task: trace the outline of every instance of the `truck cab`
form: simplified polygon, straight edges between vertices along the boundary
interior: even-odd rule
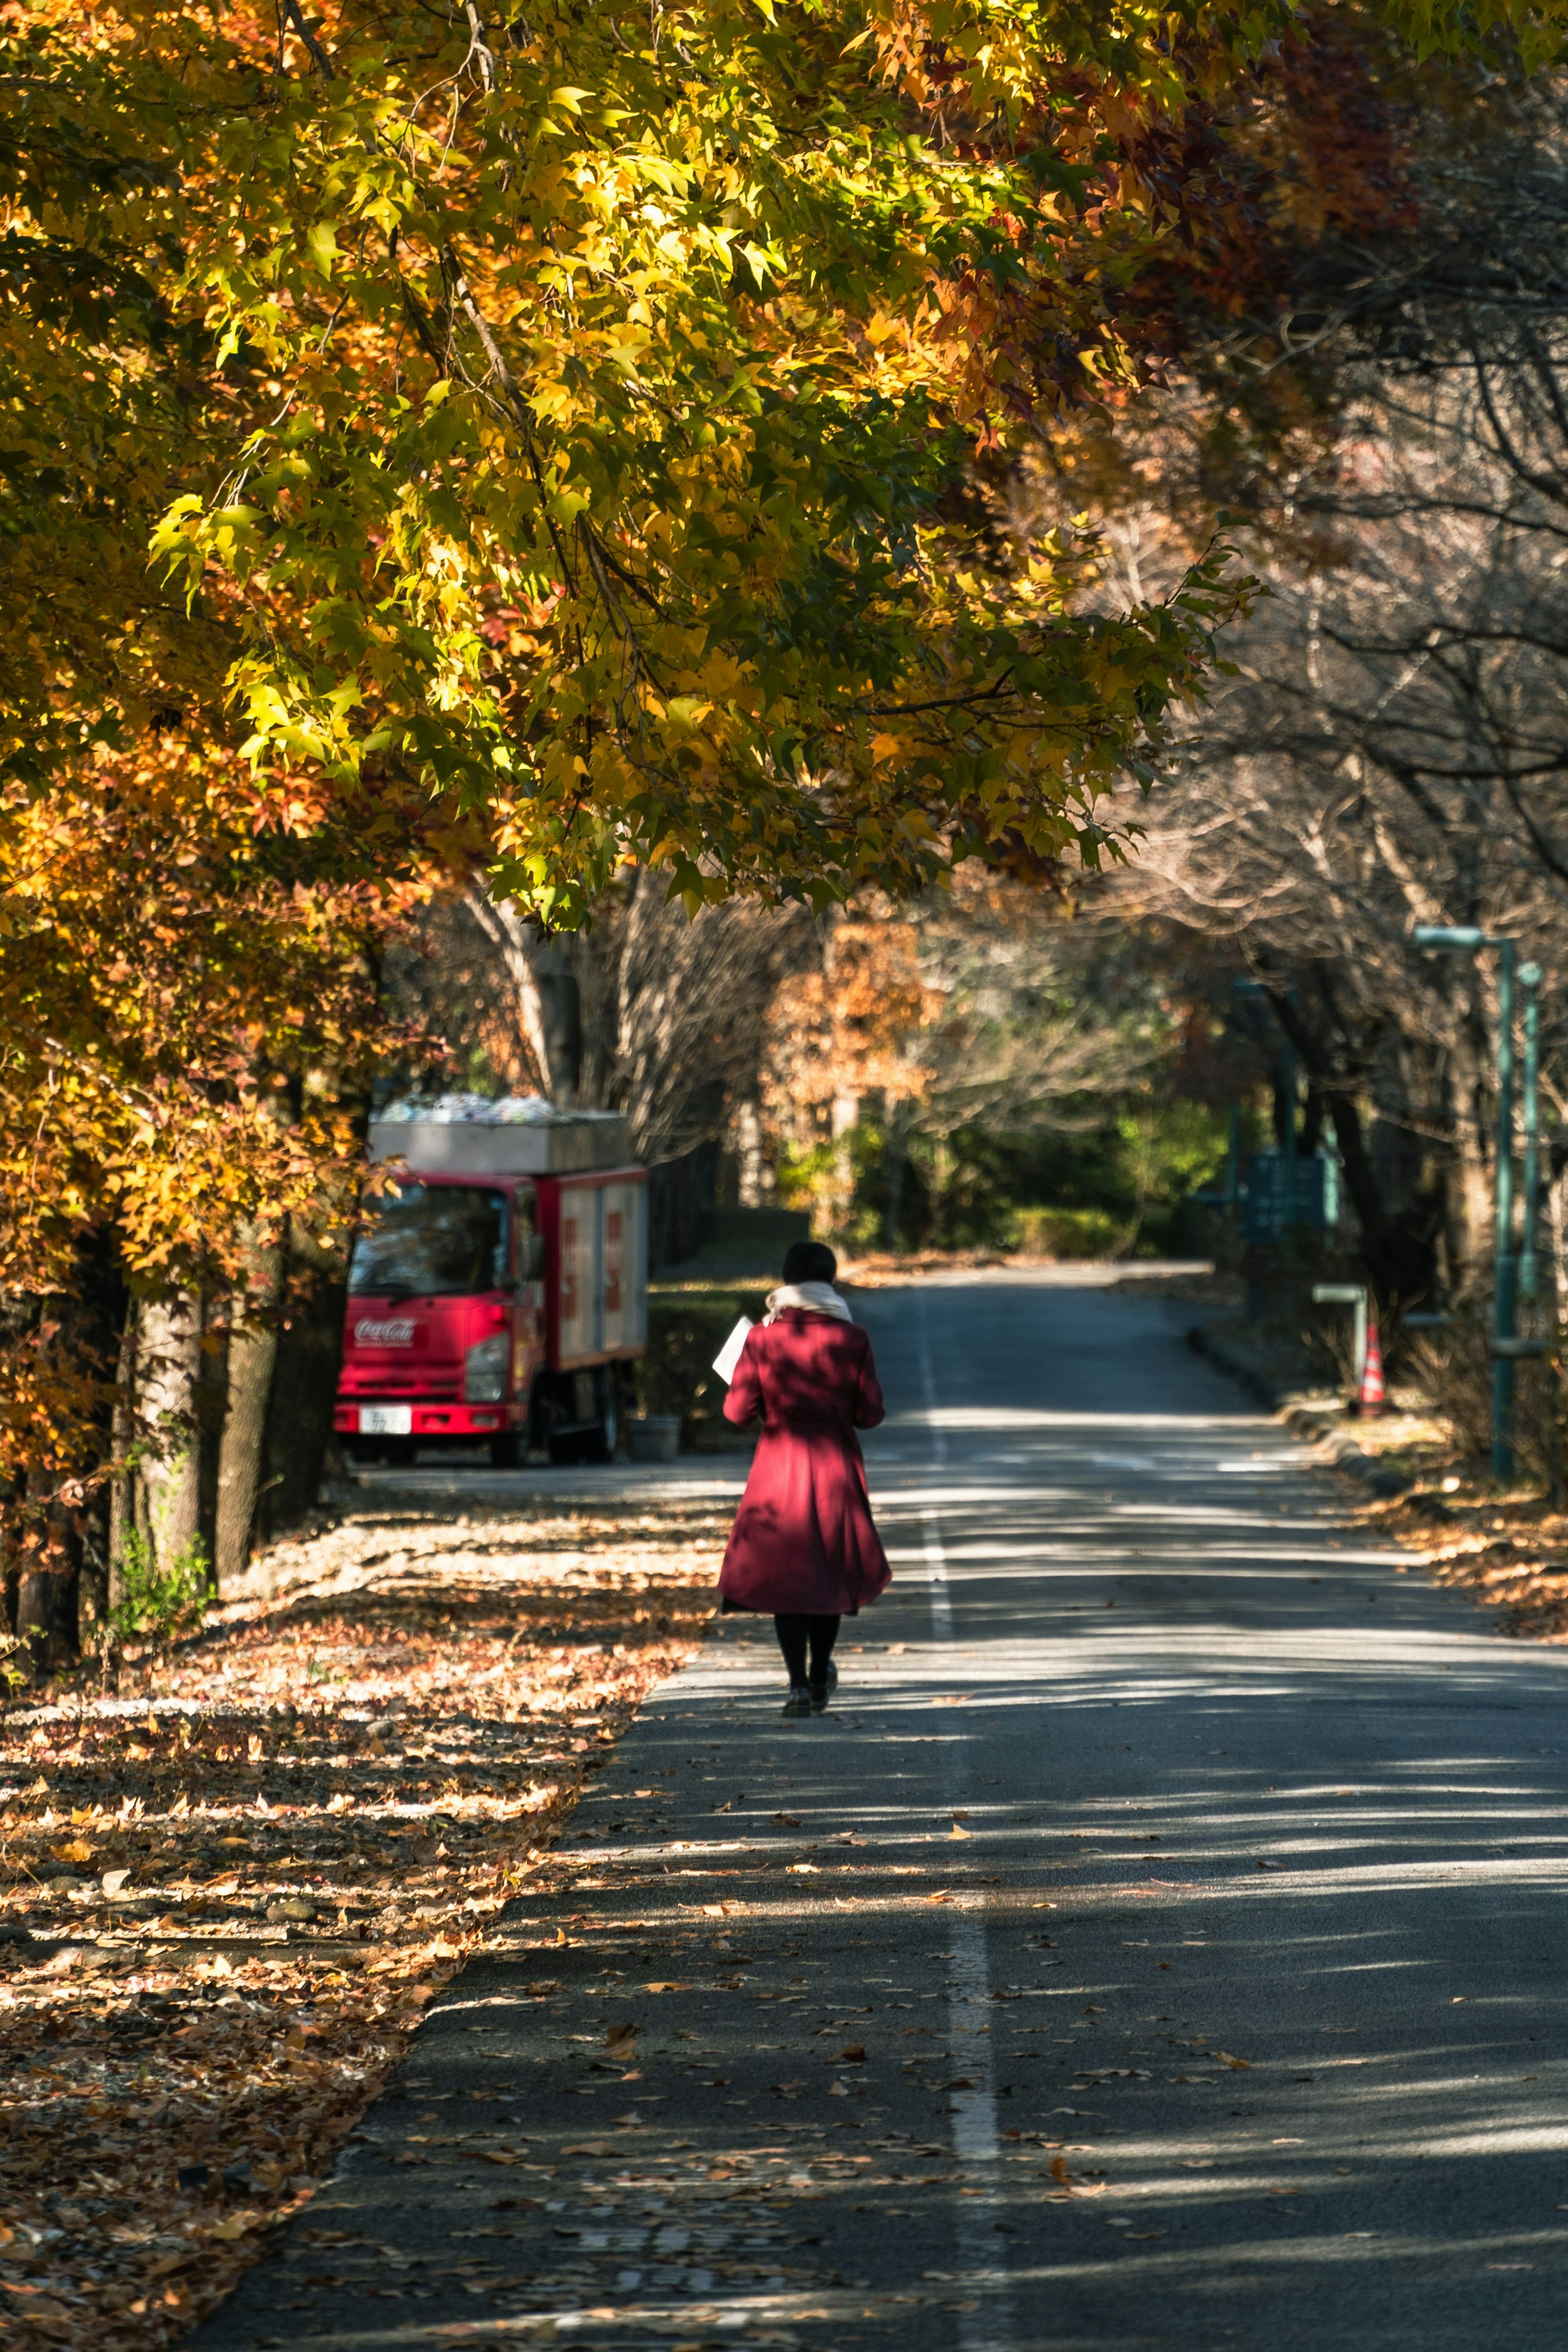
[[[618,1440],[624,1368],[645,1350],[647,1323],[646,1171],[626,1161],[625,1122],[616,1114],[549,1114],[521,1122],[422,1118],[413,1112],[372,1122],[371,1160],[389,1164],[381,1185],[368,1192],[353,1255],[335,1426],[351,1456],[412,1462],[420,1450],[486,1444],[497,1466],[515,1466],[532,1450],[560,1460],[611,1458]]]

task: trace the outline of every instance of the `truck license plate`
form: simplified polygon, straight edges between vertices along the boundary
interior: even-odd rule
[[[412,1433],[412,1407],[405,1404],[362,1405],[359,1413],[359,1431],[361,1434],[380,1435],[406,1435]]]

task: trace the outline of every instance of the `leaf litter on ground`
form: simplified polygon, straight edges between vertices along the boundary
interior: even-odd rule
[[[43,2345],[135,2352],[172,2343],[226,2294],[274,2224],[306,2204],[436,1990],[482,1942],[514,1894],[550,1884],[550,1852],[584,1783],[654,1685],[701,1640],[724,1524],[700,1505],[362,1517],[281,1550],[291,1578],[286,1594],[222,1606],[174,1653],[127,1661],[113,1696],[86,1675],[0,1717],[0,2325]]]
[[[1420,1563],[1437,1584],[1466,1592],[1478,1606],[1498,1611],[1498,1630],[1506,1636],[1552,1643],[1568,1642],[1568,1515],[1536,1492],[1496,1493],[1479,1476],[1470,1484],[1450,1479],[1438,1498],[1425,1491],[1365,1505],[1356,1516],[1370,1534],[1393,1538],[1419,1557]],[[1441,1502],[1442,1521],[1433,1526],[1433,1501]]]

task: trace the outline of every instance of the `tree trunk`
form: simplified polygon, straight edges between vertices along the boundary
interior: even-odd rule
[[[47,1569],[27,1569],[18,1577],[16,1633],[26,1650],[34,1681],[43,1682],[58,1660],[61,1650],[59,1626],[60,1577]]]
[[[45,1474],[34,1479],[37,1515],[29,1533],[36,1539],[23,1556],[23,1569],[18,1580],[16,1631],[26,1647],[35,1681],[41,1681],[79,1649],[78,1612],[81,1547],[79,1514],[53,1495],[54,1476]]]
[[[583,1051],[580,991],[566,948],[526,921],[510,902],[495,900],[477,886],[468,896],[468,909],[500,955],[517,995],[521,1023],[547,1097],[560,1108],[570,1108],[577,1102]]]
[[[145,1503],[143,1525],[156,1568],[164,1571],[201,1542],[203,1531],[202,1314],[199,1299],[188,1294],[169,1302],[150,1305],[143,1309],[139,1351],[142,1379],[142,1411],[154,1432],[154,1448],[142,1462],[139,1479]]]
[[[763,1129],[758,1104],[750,1098],[738,1104],[733,1118],[733,1129],[738,1206],[753,1209],[768,1205],[768,1171],[766,1166]]]
[[[124,1562],[131,1539],[137,1532],[137,1474],[131,1465],[137,1405],[140,1316],[133,1301],[127,1305],[117,1366],[115,1400],[112,1412],[110,1437],[112,1461],[117,1465],[110,1479],[108,1543],[109,1562],[108,1603],[110,1614],[124,1599]]]
[[[1334,1050],[1308,1024],[1291,993],[1269,991],[1276,1014],[1331,1124],[1348,1193],[1362,1229],[1362,1259],[1375,1297],[1387,1304],[1408,1307],[1431,1301],[1436,1270],[1437,1213],[1434,1203],[1395,1215],[1390,1213],[1368,1143],[1356,1087],[1348,1082]],[[1319,988],[1332,1007],[1331,992],[1320,971]]]
[[[332,1443],[334,1412],[341,1369],[348,1269],[347,1248],[326,1248],[295,1226],[287,1238],[273,1372],[268,1391],[251,1541],[262,1544],[305,1519],[317,1506],[324,1466]]]
[[[932,1242],[939,1247],[945,1245],[948,1196],[952,1170],[952,1156],[949,1138],[944,1132],[933,1136],[932,1147],[931,1212]]]
[[[889,1122],[887,1138],[887,1190],[883,1225],[883,1244],[891,1252],[899,1249],[904,1180],[908,1156],[906,1131],[896,1112]]]
[[[281,1246],[251,1248],[248,1283],[228,1339],[226,1400],[218,1470],[216,1522],[215,1580],[220,1591],[244,1571],[249,1559],[262,1484],[268,1418],[279,1349],[277,1317],[285,1261]]]
[[[852,1136],[859,1119],[860,1099],[858,1094],[843,1089],[834,1097],[831,1107],[831,1130],[835,1149],[828,1204],[830,1228],[836,1234],[849,1235],[855,1205],[856,1180]]]

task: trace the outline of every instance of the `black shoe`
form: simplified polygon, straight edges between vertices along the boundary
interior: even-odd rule
[[[838,1679],[837,1666],[830,1659],[821,1678],[813,1676],[808,1685],[811,1707],[816,1712],[823,1711],[827,1707],[831,1696],[837,1688]]]
[[[789,1695],[784,1705],[783,1713],[787,1717],[805,1717],[812,1711],[812,1691],[806,1684],[791,1685]]]

